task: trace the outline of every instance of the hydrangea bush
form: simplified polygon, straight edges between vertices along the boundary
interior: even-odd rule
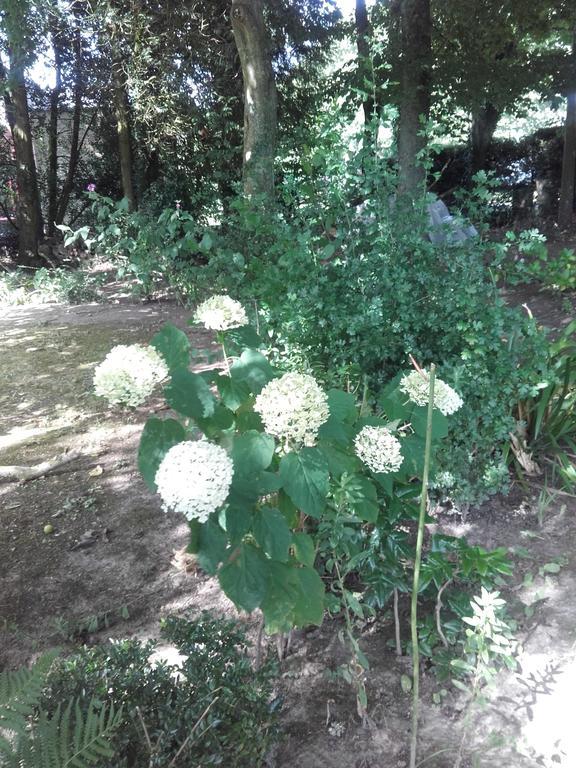
[[[365,414],[352,393],[333,389],[324,390],[311,375],[275,370],[261,350],[263,346],[254,329],[247,325],[244,309],[227,296],[217,296],[201,305],[191,322],[200,322],[212,329],[228,352],[225,371],[191,372],[190,346],[186,334],[170,324],[151,340],[154,360],[159,357],[168,376],[163,395],[175,418],[150,418],[144,427],[139,450],[139,467],[148,485],[159,493],[166,512],[184,515],[190,527],[190,551],[196,554],[201,568],[218,576],[222,589],[238,608],[249,612],[261,608],[268,632],[321,623],[325,608],[333,605],[334,594],[325,595],[325,579],[331,568],[324,555],[331,535],[343,525],[370,540],[397,520],[416,517],[426,429],[426,406],[410,393],[419,390],[411,373],[396,379],[382,392],[377,413]],[[445,406],[434,411],[433,438],[438,441],[448,433],[447,415],[457,409],[459,397],[447,384]],[[424,382],[427,387],[426,374],[417,372]],[[414,382],[407,390],[404,382]]]
[[[112,349],[101,364],[96,368],[94,378],[94,388],[97,395],[106,398],[111,404],[121,404],[135,407],[140,405],[146,401],[158,383],[165,379],[168,374],[168,369],[164,360],[152,346],[146,347],[138,344],[132,345],[118,345]]]

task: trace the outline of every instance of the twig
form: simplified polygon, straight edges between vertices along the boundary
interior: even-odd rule
[[[81,450],[76,450],[63,453],[50,460],[45,461],[33,466],[26,466],[12,465],[0,466],[0,482],[7,481],[17,481],[24,482],[42,477],[58,468],[75,460],[83,455]]]
[[[393,598],[394,621],[395,627],[395,634],[396,656],[402,656],[402,651],[400,630],[398,598],[398,589],[394,587]]]
[[[153,754],[154,750],[152,745],[146,725],[142,716],[140,708],[136,705],[136,711],[142,727],[151,759]]]
[[[193,727],[191,731],[180,747],[176,754],[170,763],[169,762],[168,768],[173,768],[180,755],[187,746],[195,731],[199,725],[205,717],[213,705],[218,701],[219,697],[217,696],[211,701]],[[219,687],[215,692],[220,689]]]
[[[441,611],[443,606],[442,601],[442,594],[446,587],[452,582],[452,578],[446,581],[441,587],[438,592],[437,597],[435,609],[436,625],[438,633],[443,644],[445,648],[448,648],[449,646],[448,642],[442,630],[441,623]]]
[[[263,614],[262,614],[258,630],[258,633],[256,643],[256,654],[254,666],[256,671],[260,670],[262,658],[262,642],[264,627],[265,620]]]
[[[428,494],[428,481],[431,457],[432,439],[432,424],[434,400],[434,388],[436,367],[432,363],[430,367],[428,404],[424,463],[418,524],[411,603],[411,616],[410,620],[411,628],[413,675],[412,700],[412,716],[410,750],[410,768],[416,768],[419,714],[419,667],[420,659],[418,641],[417,610],[421,562]]]

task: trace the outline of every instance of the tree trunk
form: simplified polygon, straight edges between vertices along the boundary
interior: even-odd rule
[[[558,223],[561,228],[569,228],[574,222],[574,206],[576,187],[576,26],[573,35],[569,89],[567,96],[567,108],[564,139],[564,143],[558,217]]]
[[[131,136],[130,109],[127,89],[126,76],[121,58],[115,54],[112,69],[112,74],[116,117],[121,176],[123,193],[128,202],[129,210],[134,211],[137,206],[133,174],[132,140]]]
[[[270,53],[271,43],[264,19],[262,0],[232,0],[232,27],[243,73],[244,108],[243,181],[245,195],[250,198],[259,197],[270,200],[274,197],[274,164],[276,149],[277,123],[277,95]]]
[[[400,0],[400,28],[401,40],[400,83],[401,87],[399,109],[398,136],[399,193],[413,198],[425,189],[426,171],[418,155],[426,148],[425,123],[429,116],[431,94],[431,23],[430,0]]]
[[[80,21],[77,17],[74,41],[74,104],[72,120],[72,129],[67,173],[62,188],[55,218],[57,224],[61,224],[65,217],[74,183],[75,176],[80,154],[80,145],[79,141],[82,110],[83,82],[83,54]]]
[[[48,197],[47,234],[51,238],[54,234],[57,216],[58,198],[58,132],[59,104],[62,87],[62,54],[58,24],[54,19],[51,31],[51,37],[54,56],[55,84],[50,95],[50,110],[48,128],[47,193]]]
[[[362,106],[364,114],[364,147],[368,148],[373,142],[374,134],[372,123],[375,111],[374,82],[374,74],[370,48],[371,30],[366,5],[366,0],[356,0],[355,12],[356,37],[358,57],[358,67],[357,67],[359,87],[363,95],[362,100]]]
[[[38,247],[43,231],[43,227],[36,168],[23,65],[11,51],[10,54],[10,73],[8,79],[9,96],[12,106],[13,128],[12,133],[16,162],[16,179],[18,196],[17,207],[19,235],[19,263],[28,266],[37,266],[40,262],[38,256]]]
[[[490,103],[488,102],[473,113],[471,131],[471,154],[470,169],[472,175],[485,169],[487,153],[489,148],[500,117],[500,112]]]

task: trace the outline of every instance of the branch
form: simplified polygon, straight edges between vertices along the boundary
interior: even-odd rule
[[[39,478],[53,471],[58,468],[75,460],[83,455],[81,450],[75,450],[61,453],[53,459],[42,462],[36,465],[30,466],[8,465],[0,466],[0,482],[18,481],[23,482]]]

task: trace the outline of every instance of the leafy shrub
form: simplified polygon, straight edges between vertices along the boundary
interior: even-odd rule
[[[69,270],[62,268],[49,269],[45,268],[40,268],[33,273],[20,269],[5,273],[0,276],[0,304],[9,305],[57,303],[68,303],[75,304],[79,303],[99,301],[100,297],[98,290],[102,283],[104,277],[91,274],[83,270]]]
[[[87,700],[82,709],[74,699],[62,700],[48,711],[39,707],[47,677],[55,659],[55,653],[51,652],[40,657],[31,669],[22,668],[15,671],[3,671],[0,675],[0,765],[6,768],[66,768],[72,765],[81,768],[99,763],[103,758],[113,758],[113,751],[109,742],[121,719],[122,712],[93,699]]]
[[[566,487],[573,488],[576,483],[576,470],[574,464],[576,453],[576,321],[572,321],[564,330],[558,339],[551,344],[549,350],[550,368],[548,376],[540,384],[535,394],[519,402],[517,407],[518,429],[521,449],[526,448],[535,454],[537,460],[551,461],[553,478]],[[522,475],[522,464],[516,455],[518,467]]]
[[[267,666],[254,673],[247,654],[246,638],[233,622],[211,618],[205,613],[199,620],[170,617],[162,622],[162,636],[185,657],[181,666],[151,659],[156,643],[124,640],[83,649],[67,659],[58,660],[50,673],[42,701],[43,709],[54,711],[60,701],[74,697],[83,711],[92,699],[104,706],[122,707],[122,721],[112,740],[115,758],[97,763],[102,768],[119,768],[133,766],[167,766],[183,746],[177,765],[196,766],[224,765],[233,768],[254,768],[260,764],[275,732],[273,706],[271,702],[271,668]]]
[[[545,236],[537,230],[532,229],[523,231],[518,234],[511,232],[506,233],[506,238],[504,242],[497,245],[494,266],[498,274],[510,285],[527,284],[538,282],[549,288],[563,291],[576,289],[576,254],[573,249],[565,248],[559,251],[557,255],[551,256],[548,249]]]

